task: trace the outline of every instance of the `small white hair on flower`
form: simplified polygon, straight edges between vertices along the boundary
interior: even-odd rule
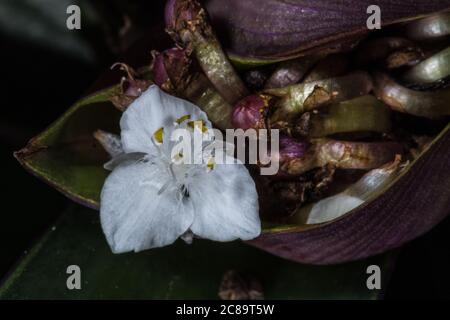
[[[101,194],[100,210],[101,224],[107,240],[114,253],[136,252],[169,245],[181,238],[188,242],[192,241],[192,236],[218,241],[248,240],[258,237],[261,231],[261,223],[259,217],[258,197],[255,184],[246,167],[241,163],[236,164],[226,161],[221,164],[192,164],[174,163],[171,153],[173,142],[169,140],[171,133],[181,125],[190,125],[199,121],[209,130],[212,126],[205,113],[193,104],[165,93],[156,86],[151,86],[124,111],[120,123],[121,133],[120,137],[98,131],[96,137],[114,158],[104,166],[112,171],[105,181]],[[117,146],[121,146],[123,152],[117,151]]]

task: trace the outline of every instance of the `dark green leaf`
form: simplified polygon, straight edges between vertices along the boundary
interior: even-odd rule
[[[308,266],[287,261],[241,243],[216,243],[204,240],[194,240],[193,245],[187,245],[180,241],[173,246],[144,252],[119,255],[112,254],[101,231],[98,215],[87,209],[81,209],[77,207],[65,213],[57,225],[51,229],[26,257],[0,288],[0,299],[209,299],[216,299],[221,278],[226,271],[233,269],[252,275],[262,282],[266,298],[275,299],[379,299],[382,291],[369,291],[366,286],[367,275],[366,270],[369,265],[376,264],[381,267],[383,288],[387,287],[387,281],[393,265],[394,254],[379,256],[368,260],[333,266]],[[68,290],[66,286],[67,277],[66,270],[69,265],[77,265],[81,268],[82,290]]]
[[[113,132],[118,132],[120,112],[115,109],[108,99],[119,91],[119,87],[115,86],[84,98],[67,111],[64,115],[40,135],[35,138],[22,150],[16,153],[17,158],[25,168],[63,193],[74,200],[90,207],[98,208],[99,195],[104,181],[107,175],[107,171],[103,169],[103,165],[108,159],[107,155],[93,137],[93,133],[98,129]]]

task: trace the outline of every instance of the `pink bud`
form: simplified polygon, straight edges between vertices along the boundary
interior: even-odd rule
[[[164,59],[164,53],[158,53],[155,57],[153,63],[153,68],[154,82],[157,86],[161,87],[170,80],[166,70]]]
[[[201,9],[199,5],[196,1],[184,0],[168,0],[166,4],[165,11],[165,19],[166,27],[170,30],[175,31],[179,29],[178,27],[184,23],[182,22],[194,20],[199,13]]]
[[[172,80],[172,76],[176,76],[180,74],[183,69],[189,64],[189,59],[188,59],[184,50],[177,48],[171,48],[157,54],[154,59],[153,64],[154,83],[162,88],[168,83]]]
[[[308,163],[313,159],[314,155],[308,154],[308,152],[310,145],[308,142],[294,139],[285,135],[281,135],[279,139],[279,148],[278,153],[273,153],[270,155],[278,161],[280,169],[276,176],[276,177],[281,178],[287,178],[295,176],[298,176],[298,174],[291,174],[291,165],[295,165],[298,161]]]
[[[281,136],[279,145],[280,149],[279,156],[280,154],[280,162],[282,163],[294,159],[300,158],[304,156],[308,148],[308,143],[303,141],[299,141],[287,136]]]
[[[232,123],[235,128],[240,128],[245,130],[251,128],[261,128],[265,127],[264,118],[265,109],[267,108],[267,99],[259,95],[252,95],[243,99],[237,103],[234,109],[232,117]]]

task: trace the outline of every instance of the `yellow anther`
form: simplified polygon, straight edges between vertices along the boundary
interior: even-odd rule
[[[215,163],[214,158],[211,158],[208,160],[207,167],[209,170],[213,170],[215,165]]]
[[[156,131],[153,135],[154,140],[159,144],[163,144],[164,128],[162,127]]]
[[[181,124],[185,121],[190,119],[191,117],[190,115],[186,115],[182,117],[180,117],[180,118],[176,120],[176,123],[180,125]]]
[[[202,133],[206,133],[208,130],[208,129],[204,120],[194,120],[196,121],[192,121],[188,122],[188,127],[190,127],[193,131],[196,128],[200,130]]]

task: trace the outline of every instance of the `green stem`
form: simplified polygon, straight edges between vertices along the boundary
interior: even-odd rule
[[[419,41],[435,39],[450,35],[450,12],[444,12],[439,14],[416,21],[410,23],[406,28],[406,33],[408,38]]]
[[[337,133],[358,132],[378,132],[382,133],[389,132],[391,128],[390,109],[383,103],[371,95],[369,95],[332,105],[325,113],[313,114],[311,118],[309,136],[314,138],[323,137]]]
[[[184,96],[202,109],[207,114],[209,119],[219,128],[224,130],[225,129],[232,128],[231,119],[233,108],[218,92],[205,75],[201,73],[197,73],[192,76],[190,81],[184,88],[181,93]]]
[[[417,84],[432,83],[440,80],[449,76],[450,74],[450,46],[418,64],[407,71],[404,76],[405,80],[411,83]]]
[[[316,63],[319,58],[318,56],[311,56],[309,57],[304,57],[286,61],[280,63],[265,84],[265,88],[269,89],[276,88],[280,88],[295,84],[301,81],[314,64]]]
[[[368,170],[377,168],[389,162],[394,160],[395,156],[403,153],[403,148],[398,143],[384,142],[374,143],[341,141],[325,139],[317,139],[311,141],[312,145],[305,156],[290,161],[284,165],[282,169],[290,175],[300,175],[310,170],[328,165],[332,165],[336,168],[345,169],[357,169]]]
[[[169,33],[179,45],[184,46],[188,51],[192,51],[196,57],[201,67],[210,81],[227,102],[233,105],[241,99],[248,95],[249,93],[243,82],[234,69],[223,50],[209,23],[205,10],[197,0],[180,0],[173,1],[172,14],[170,13],[168,29]]]
[[[368,73],[360,71],[349,74],[346,76],[305,83],[300,84],[278,89],[273,89],[265,90],[266,94],[281,98],[276,104],[276,110],[271,118],[272,123],[280,121],[287,121],[305,112],[327,105],[351,99],[369,93],[372,89],[372,81]]]
[[[446,115],[450,115],[450,88],[446,88],[438,91],[428,91],[430,92],[412,90],[402,86],[393,80],[386,74],[379,72],[374,73],[375,88],[374,90],[377,97],[388,105],[394,110],[400,112],[433,119],[441,117]]]

